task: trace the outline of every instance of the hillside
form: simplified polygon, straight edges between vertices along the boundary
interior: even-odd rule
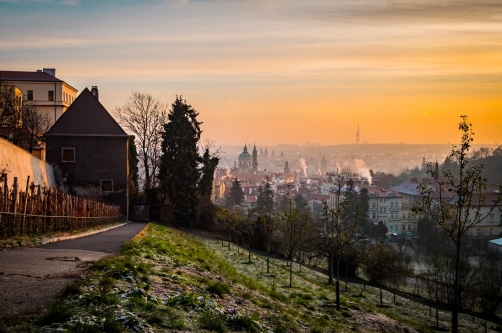
[[[98,261],[83,279],[70,285],[64,290],[62,300],[38,315],[14,320],[0,325],[0,332],[176,332],[199,331],[294,332],[433,332],[434,318],[429,316],[429,308],[397,296],[395,304],[393,295],[384,291],[384,305],[380,307],[379,291],[372,287],[349,283],[347,292],[342,286],[342,308],[340,312],[334,308],[334,291],[332,286],[326,284],[326,277],[314,271],[295,265],[294,288],[288,288],[288,268],[282,260],[272,259],[272,271],[267,275],[265,260],[253,254],[249,264],[247,253],[232,244],[230,251],[226,244],[209,236],[195,235],[151,223],[146,231],[124,245],[121,255]],[[460,327],[462,332],[484,331],[480,321],[472,323],[471,318],[462,317]],[[442,312],[440,325],[444,331],[449,327],[449,315]]]

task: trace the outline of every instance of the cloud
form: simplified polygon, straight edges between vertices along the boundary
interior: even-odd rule
[[[370,0],[353,1],[345,0],[320,0],[309,2],[294,0],[281,8],[281,14],[292,19],[299,18],[327,23],[331,23],[335,20],[342,17],[353,22],[361,22],[368,25],[400,23],[404,22],[411,23],[419,21],[423,23],[425,19],[429,22],[435,21],[448,22],[461,22],[484,21],[499,21],[502,13],[502,2],[498,0],[390,0],[386,1]]]

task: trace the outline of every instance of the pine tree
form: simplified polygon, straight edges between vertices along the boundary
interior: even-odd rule
[[[129,136],[128,151],[129,174],[130,192],[131,196],[130,200],[133,199],[133,200],[137,197],[138,189],[138,165],[139,159],[138,161],[137,151],[135,143],[135,138],[134,134]]]
[[[227,199],[227,206],[231,208],[240,205],[244,200],[244,196],[240,183],[236,177],[232,183],[232,186],[230,190],[230,192]]]
[[[197,146],[201,135],[200,124],[197,120],[198,113],[180,97],[177,96],[168,115],[169,122],[163,126],[165,131],[162,134],[162,153],[161,162],[159,170],[159,178],[162,190],[167,196],[173,206],[173,212],[176,225],[179,226],[191,227],[197,222],[198,216],[197,208],[198,206],[198,184],[200,177],[200,171],[198,167],[199,156]]]
[[[217,166],[219,162],[219,158],[215,156],[211,156],[208,148],[206,148],[203,155],[201,159],[201,178],[199,182],[199,193],[201,197],[205,196],[210,197],[212,193],[213,189],[213,183],[214,173]]]

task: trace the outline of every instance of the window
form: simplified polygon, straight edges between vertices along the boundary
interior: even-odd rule
[[[112,180],[106,179],[108,180],[101,180],[101,191],[104,192],[112,192],[113,190],[113,180]]]
[[[411,228],[411,225],[408,225],[408,229],[410,232]]]
[[[494,223],[495,222],[494,218],[494,214],[490,214],[489,217],[489,221],[490,223]]]
[[[372,218],[375,219],[376,218],[376,214],[374,211],[372,214]]]
[[[404,225],[402,225],[402,230],[405,231],[406,230],[406,226]]]
[[[376,208],[376,202],[373,202],[372,204],[372,208]]]
[[[62,162],[75,162],[75,148],[62,148]]]
[[[54,91],[48,91],[48,101],[54,101]]]
[[[477,236],[481,235],[481,229],[476,229],[476,234]]]
[[[396,208],[399,208],[399,202],[396,202],[395,205]]]
[[[29,101],[33,101],[33,90],[28,90],[27,93],[27,100]]]
[[[489,229],[489,235],[493,235],[493,229]]]
[[[390,231],[393,231],[393,225],[390,225],[389,228]]]

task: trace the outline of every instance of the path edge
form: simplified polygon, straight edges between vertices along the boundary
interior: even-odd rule
[[[109,227],[101,229],[91,231],[73,235],[58,237],[51,238],[43,240],[40,245],[43,245],[56,242],[75,239],[83,237],[92,235],[110,230],[120,227],[121,227],[132,222],[128,221],[127,222]]]

